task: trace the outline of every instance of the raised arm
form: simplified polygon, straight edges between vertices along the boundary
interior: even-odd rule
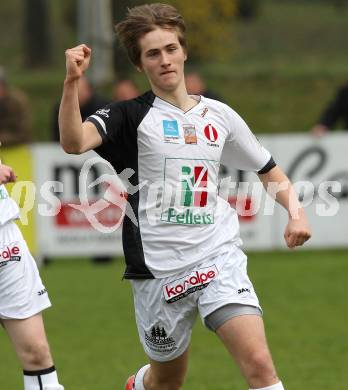
[[[64,150],[68,153],[79,154],[95,148],[101,144],[102,140],[97,129],[93,123],[89,122],[82,123],[78,98],[78,83],[80,78],[88,68],[91,56],[91,49],[82,44],[73,48],[66,50],[66,77],[64,83],[63,92],[58,117],[60,133],[60,142]]]
[[[273,198],[287,210],[289,219],[284,234],[284,238],[288,247],[292,248],[303,245],[311,236],[310,228],[304,211],[298,199],[298,197],[290,181],[281,169],[277,165],[268,172],[264,174],[259,174],[258,176],[266,190]]]

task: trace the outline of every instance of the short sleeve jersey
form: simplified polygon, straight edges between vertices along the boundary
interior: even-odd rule
[[[218,101],[198,96],[191,96],[197,100],[197,104],[187,112],[156,96],[150,91],[133,100],[111,103],[86,119],[95,124],[102,138],[102,145],[94,151],[113,165],[117,173],[121,173],[125,168],[130,168],[135,172],[129,180],[132,186],[139,185],[139,190],[128,195],[128,207],[131,207],[137,220],[135,225],[126,214],[123,225],[123,245],[126,263],[125,278],[160,278],[170,276],[206,259],[214,257],[229,250],[231,246],[240,244],[238,219],[235,211],[228,203],[218,195],[218,178],[220,162],[225,162],[238,169],[266,172],[272,168],[275,164],[269,152],[263,148],[239,115],[228,106]]]
[[[14,200],[10,198],[6,189],[4,185],[0,185],[0,226],[4,225],[8,222],[19,218],[19,210],[18,206]]]

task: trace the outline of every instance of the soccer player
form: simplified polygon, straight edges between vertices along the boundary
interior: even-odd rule
[[[0,323],[4,327],[10,338],[23,369],[24,377],[24,390],[64,390],[63,386],[59,384],[50,351],[45,332],[41,311],[51,306],[46,290],[42,282],[35,262],[31,255],[19,229],[13,220],[19,219],[19,210],[17,204],[9,197],[4,184],[16,181],[16,176],[11,167],[4,165],[0,163]]]
[[[238,169],[255,171],[266,188],[270,182],[282,183],[282,190],[276,193],[276,200],[288,211],[289,219],[285,231],[286,243],[290,249],[302,245],[311,235],[305,214],[288,179],[266,149],[262,147],[240,116],[226,104],[200,96],[188,95],[185,87],[184,66],[187,56],[184,20],[174,7],[163,4],[152,4],[131,8],[125,20],[116,26],[117,33],[135,67],[147,76],[152,90],[133,100],[112,103],[82,122],[79,112],[77,93],[78,80],[87,69],[91,58],[91,49],[83,44],[66,51],[66,73],[59,117],[62,146],[67,153],[80,154],[92,149],[112,164],[118,173],[129,167],[135,172],[129,180],[132,187],[139,184],[140,191],[129,193],[127,200],[137,218],[134,224],[126,215],[123,225],[123,245],[126,263],[125,278],[132,281],[136,319],[140,340],[149,359],[149,364],[143,367],[127,381],[126,390],[177,390],[182,388],[188,364],[188,351],[192,327],[198,312],[207,327],[216,333],[236,361],[250,389],[280,390],[284,388],[276,372],[266,340],[260,304],[246,272],[246,257],[240,248],[239,227],[236,212],[226,201],[217,195],[219,162],[226,162]]]

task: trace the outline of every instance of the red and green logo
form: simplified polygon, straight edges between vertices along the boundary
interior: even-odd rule
[[[181,187],[182,191],[181,198],[181,205],[188,207],[205,207],[207,204],[207,200],[208,194],[207,190],[208,178],[208,169],[203,166],[196,166],[192,167],[186,166],[182,166],[181,173]]]
[[[164,176],[164,187],[162,203],[161,221],[169,223],[187,225],[205,225],[214,224],[214,216],[216,204],[217,189],[214,181],[218,173],[218,162],[211,160],[168,158],[165,161]]]

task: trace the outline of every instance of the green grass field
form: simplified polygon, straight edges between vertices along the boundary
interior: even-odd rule
[[[269,341],[279,373],[288,390],[347,390],[348,343],[347,330],[347,301],[346,282],[348,271],[348,250],[334,251],[309,251],[249,253],[249,274],[253,281],[264,310],[266,327]],[[146,361],[138,339],[134,319],[130,286],[127,281],[122,281],[123,261],[117,261],[110,264],[97,266],[87,260],[58,260],[41,269],[41,274],[48,289],[54,306],[45,313],[46,327],[61,379],[67,390],[123,390],[124,379]],[[190,365],[185,390],[246,390],[246,386],[224,348],[215,335],[204,328],[198,318],[192,340]],[[0,332],[0,390],[19,390],[23,387],[20,368],[4,332]]]

